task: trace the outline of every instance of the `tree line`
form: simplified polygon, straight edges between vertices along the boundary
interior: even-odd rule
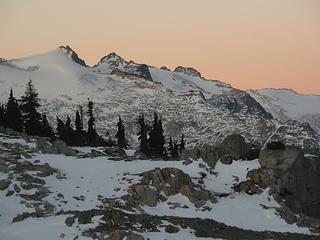
[[[117,146],[121,148],[126,148],[129,146],[126,138],[124,122],[120,116],[117,125],[116,142],[111,139],[106,139],[98,134],[95,127],[95,119],[93,111],[94,107],[94,103],[90,100],[88,100],[86,113],[80,104],[75,114],[74,129],[69,115],[64,121],[58,117],[56,119],[57,124],[55,132],[47,119],[46,114],[41,114],[39,110],[40,104],[40,99],[31,79],[27,84],[25,92],[21,99],[16,99],[11,88],[7,103],[4,105],[0,105],[0,125],[14,130],[18,132],[24,132],[29,135],[33,135],[50,138],[51,140],[58,139],[65,141],[70,146]],[[154,118],[152,124],[148,126],[142,113],[137,120],[138,132],[138,138],[140,142],[140,152],[150,156],[152,155],[178,157],[185,146],[184,135],[182,135],[179,143],[170,137],[169,142],[166,147],[164,132],[162,125],[162,121],[154,111]],[[88,120],[86,130],[84,124],[84,118],[85,114]]]

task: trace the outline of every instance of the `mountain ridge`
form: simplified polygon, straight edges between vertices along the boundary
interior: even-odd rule
[[[307,128],[303,128],[303,120],[302,116],[295,125],[305,133],[294,131],[289,126],[279,134],[274,134],[278,125],[286,125],[291,116],[287,116],[279,119],[265,101],[256,94],[237,89],[228,84],[218,80],[207,80],[191,69],[191,75],[183,71],[171,71],[125,60],[115,53],[111,53],[101,59],[102,65],[94,67],[84,66],[79,62],[81,58],[70,48],[64,47],[45,53],[18,59],[8,60],[11,64],[15,64],[20,68],[26,68],[32,66],[37,68],[27,72],[0,62],[0,74],[1,94],[0,101],[5,102],[10,88],[13,88],[16,96],[22,96],[26,81],[32,79],[39,92],[43,102],[43,109],[48,115],[50,121],[54,122],[55,116],[61,116],[72,115],[79,104],[84,104],[89,98],[96,102],[96,109],[100,123],[96,127],[101,131],[112,129],[119,115],[123,115],[129,127],[128,134],[133,136],[135,133],[134,120],[140,112],[149,113],[156,110],[166,121],[165,126],[173,137],[185,132],[189,138],[190,144],[202,144],[220,141],[226,133],[238,132],[249,138],[262,144],[272,135],[287,139],[289,143],[310,146],[319,146],[320,137]],[[320,117],[313,115],[309,119],[315,119],[309,123],[313,128],[318,129],[316,123]],[[122,64],[109,64],[120,59]],[[296,141],[291,139],[298,138],[299,134],[305,137]],[[281,104],[277,107],[283,112]],[[308,137],[312,141],[307,141]]]

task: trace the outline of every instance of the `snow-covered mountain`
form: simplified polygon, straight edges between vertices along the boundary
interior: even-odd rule
[[[0,61],[0,101],[5,103],[12,87],[16,96],[21,96],[24,92],[26,82],[31,78],[38,90],[42,101],[42,109],[53,123],[56,116],[69,114],[73,116],[78,104],[86,104],[88,97],[96,103],[97,127],[101,133],[108,132],[113,134],[118,116],[121,115],[126,124],[130,141],[134,143],[136,131],[135,124],[137,116],[142,112],[151,117],[153,111],[157,111],[162,117],[167,134],[176,137],[182,133],[186,134],[189,145],[212,143],[222,140],[226,135],[236,132],[241,134],[251,141],[263,144],[271,137],[279,137],[287,139],[290,144],[296,144],[308,147],[319,147],[320,135],[311,128],[305,128],[301,122],[296,121],[297,131],[292,130],[291,123],[285,122],[294,117],[294,113],[298,115],[305,103],[302,99],[297,98],[295,105],[290,108],[290,112],[285,119],[279,119],[273,106],[287,107],[282,104],[288,102],[285,98],[278,101],[274,98],[272,105],[258,97],[263,95],[253,91],[246,92],[234,88],[230,85],[217,80],[208,80],[202,77],[198,71],[192,68],[179,66],[173,72],[164,67],[158,68],[126,60],[114,53],[104,56],[94,67],[90,67],[68,46],[45,53],[24,58]],[[319,101],[319,97],[314,97],[314,105]],[[298,136],[306,136],[302,139],[295,140]],[[308,112],[314,114],[317,108]],[[277,133],[278,128],[282,130],[281,134]],[[304,117],[298,120],[306,120]],[[313,127],[313,122],[309,121]]]
[[[308,122],[315,129],[320,133],[320,95],[306,95],[298,93],[290,89],[270,89],[255,90],[250,90],[247,92],[269,112],[276,118],[280,120],[284,120],[293,119]]]

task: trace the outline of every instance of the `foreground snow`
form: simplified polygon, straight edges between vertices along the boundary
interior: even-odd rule
[[[204,187],[212,192],[226,195],[226,197],[219,197],[216,204],[207,201],[206,205],[210,211],[202,211],[194,206],[185,196],[178,194],[170,197],[164,202],[159,203],[156,207],[142,206],[143,210],[152,215],[165,216],[176,216],[192,218],[212,219],[230,226],[235,226],[246,230],[286,232],[310,234],[309,229],[288,224],[277,214],[275,208],[281,207],[266,191],[259,195],[249,195],[242,193],[235,193],[232,188],[234,184],[246,180],[247,172],[260,167],[258,160],[248,161],[235,161],[230,165],[225,165],[218,161],[213,174],[209,172],[207,164],[200,159],[185,166],[182,161],[160,161],[150,160],[116,161],[110,160],[106,157],[88,158],[67,157],[63,155],[37,154],[27,161],[33,162],[37,161],[41,164],[47,163],[52,167],[58,169],[58,173],[41,179],[47,181],[45,185],[52,193],[43,199],[55,206],[54,213],[63,210],[89,210],[101,207],[101,198],[117,198],[127,194],[128,187],[140,180],[139,174],[152,169],[169,167],[178,168],[190,175],[195,184],[204,172],[207,176],[204,180]],[[28,208],[21,202],[21,198],[17,196],[5,197],[6,191],[0,191],[0,200],[1,204],[0,213],[0,240],[24,239],[26,235],[30,239],[72,239],[77,236],[81,239],[87,239],[81,236],[82,231],[91,227],[98,226],[99,218],[95,217],[92,224],[83,225],[75,224],[71,227],[67,227],[64,222],[66,216],[51,216],[44,218],[28,218],[21,222],[11,224],[12,219],[18,214],[25,212],[32,212],[34,208]],[[188,229],[183,229],[176,234],[170,234],[162,232],[154,233],[145,233],[144,236],[153,239],[196,239]],[[2,136],[0,141],[12,143],[16,141],[24,145],[28,144],[23,140],[8,139]],[[182,206],[187,206],[187,208],[180,208],[170,209],[171,203],[178,203]],[[8,179],[8,174],[0,173],[0,179]],[[22,190],[21,193],[32,194],[35,190]],[[89,152],[90,148],[77,148],[83,152]],[[125,152],[131,156],[135,153],[133,149]],[[36,176],[37,172],[29,170],[28,174]],[[13,183],[8,189],[13,191]],[[11,180],[19,185],[19,181]],[[28,145],[33,147],[34,143]],[[34,231],[35,226],[38,230]]]

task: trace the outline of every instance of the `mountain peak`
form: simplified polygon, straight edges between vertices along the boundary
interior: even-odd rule
[[[121,56],[114,52],[111,53],[101,58],[101,61],[100,59],[99,63],[108,62],[126,62],[126,60],[121,57]]]
[[[72,60],[77,63],[81,65],[82,66],[86,67],[87,66],[84,60],[80,58],[76,52],[68,45],[64,46],[60,46],[59,49],[60,49],[66,54],[71,57]]]
[[[201,73],[195,69],[191,67],[187,67],[179,66],[173,71],[176,72],[180,72],[193,77],[198,77],[202,78]]]

